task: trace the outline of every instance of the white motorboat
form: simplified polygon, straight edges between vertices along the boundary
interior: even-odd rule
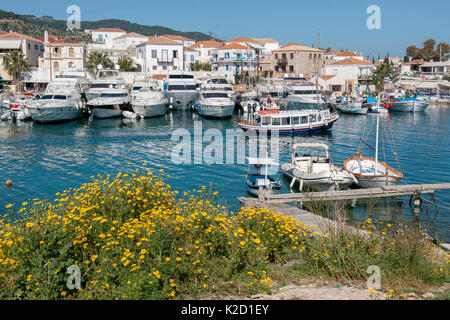
[[[233,113],[235,104],[229,96],[227,91],[223,91],[215,90],[205,90],[201,91],[199,100],[197,102],[197,110],[199,114],[205,117],[220,118],[222,119],[231,117]]]
[[[178,73],[174,73],[168,74],[166,81],[166,95],[169,99],[169,103],[173,109],[185,111],[187,110],[191,110],[197,99],[199,95],[197,88],[197,84],[194,78],[193,74],[176,72]]]
[[[286,98],[282,100],[282,104],[285,105],[289,109],[301,110],[306,109],[312,109],[316,108],[320,110],[327,108],[329,102],[327,102],[321,92],[317,89],[316,85],[311,82],[297,82],[291,83],[288,87],[288,94]]]
[[[34,96],[24,95],[11,95],[2,102],[3,109],[3,113],[0,117],[1,120],[18,120],[22,121],[31,119],[31,115],[30,111],[28,107],[34,101]]]
[[[29,109],[33,120],[40,123],[53,123],[69,121],[81,118],[86,111],[86,102],[83,95],[82,87],[86,80],[87,79],[82,80],[75,77],[73,78],[63,77],[61,78],[57,78],[49,83],[43,95],[40,99],[29,105]]]
[[[327,145],[318,143],[303,143],[293,145],[293,152],[291,162],[282,165],[281,170],[283,174],[290,179],[290,189],[292,190],[295,184],[298,183],[300,192],[305,190],[310,191],[324,191],[345,189],[357,181],[352,174],[342,169],[337,167],[331,162]],[[298,149],[308,150],[308,153],[298,154]]]
[[[89,86],[89,90],[86,94],[88,107],[92,112],[95,118],[101,119],[117,117],[121,117],[123,111],[131,111],[129,91],[125,87],[125,82],[118,70],[100,70],[95,80],[90,81]]]
[[[351,173],[357,178],[359,186],[363,188],[374,188],[397,184],[403,177],[403,173],[394,169],[384,162],[378,161],[379,137],[379,115],[377,115],[377,126],[376,139],[375,158],[363,157],[360,150],[354,156],[344,161],[344,168]]]
[[[222,77],[211,77],[203,80],[203,82],[201,86],[202,88],[208,90],[208,89],[215,90],[226,91],[233,100],[234,102],[236,99],[236,95],[231,85],[227,80],[226,78]]]
[[[150,78],[150,76],[141,76],[135,78],[131,92],[131,107],[134,112],[145,118],[156,117],[165,115],[167,108],[168,100],[165,96],[158,84],[157,80]]]
[[[267,158],[259,159],[261,158],[247,158],[248,162],[250,168],[254,167],[257,172],[252,172],[251,168],[246,176],[246,181],[247,189],[248,193],[254,196],[258,196],[261,187],[264,196],[271,195],[279,193],[281,189],[281,185],[278,179],[269,175],[268,172],[268,166],[278,166],[279,164]],[[264,166],[264,173],[260,173],[263,169]]]

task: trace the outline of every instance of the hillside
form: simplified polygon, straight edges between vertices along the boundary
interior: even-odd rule
[[[22,15],[10,12],[0,10],[0,30],[18,32],[35,37],[42,37],[46,29],[50,35],[61,37],[76,37],[85,40],[89,39],[83,31],[72,31],[66,30],[66,20],[56,20],[51,17],[37,17],[33,15]],[[128,32],[134,32],[146,35],[157,35],[168,34],[181,35],[198,41],[203,40],[211,40],[210,36],[204,33],[194,31],[184,32],[175,30],[161,26],[147,26],[118,19],[106,19],[108,20],[90,21],[82,21],[81,24],[82,29],[115,28],[120,28]],[[215,40],[220,40],[213,38]]]

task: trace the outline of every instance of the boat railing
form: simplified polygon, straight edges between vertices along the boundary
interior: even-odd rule
[[[238,124],[249,125],[253,126],[257,126],[258,124],[258,123],[254,121],[240,120],[242,121],[238,121]]]

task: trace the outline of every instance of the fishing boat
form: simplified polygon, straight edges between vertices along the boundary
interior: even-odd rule
[[[367,108],[363,108],[361,102],[357,102],[353,103],[346,103],[337,105],[337,108],[340,112],[350,114],[366,115],[367,114],[369,109]]]
[[[196,103],[197,107],[196,107],[199,114],[205,117],[218,118],[222,119],[231,117],[233,113],[235,104],[229,96],[228,91],[223,91],[207,89],[200,92],[200,97]]]
[[[166,96],[168,97],[170,106],[174,109],[184,111],[191,110],[197,99],[199,95],[197,88],[197,84],[194,79],[194,75],[189,73],[179,72],[175,72],[167,75],[166,84],[167,87],[166,92]]]
[[[423,112],[427,109],[429,105],[428,101],[420,101],[415,98],[410,99],[406,99],[400,98],[402,99],[396,99],[392,101],[389,101],[390,109],[391,111],[396,112]]]
[[[259,159],[261,158],[247,158],[249,166],[249,172],[246,176],[246,181],[247,189],[248,193],[254,196],[258,196],[260,188],[263,188],[263,196],[271,195],[279,193],[281,189],[281,185],[278,179],[268,174],[268,166],[278,166],[279,164],[267,158]],[[264,168],[264,174],[261,173],[263,166]],[[257,169],[257,172],[251,172],[254,167],[253,171]]]
[[[332,113],[328,110],[291,110],[287,111],[271,110],[261,110],[254,121],[238,121],[238,126],[245,131],[250,130],[259,133],[265,133],[270,134],[275,132],[281,135],[309,134],[312,133],[325,131],[331,129],[334,123],[339,119],[339,115],[336,113]]]
[[[131,107],[134,113],[138,114],[140,117],[149,118],[153,117],[164,116],[166,112],[167,108],[168,100],[165,96],[158,84],[157,80],[152,79],[150,76],[136,76],[134,80],[133,85],[131,91]]]
[[[312,191],[325,191],[345,189],[357,181],[353,175],[341,168],[336,167],[330,160],[329,149],[327,145],[319,143],[302,143],[293,145],[293,150],[291,162],[282,165],[281,170],[283,175],[290,179],[290,189],[292,190],[295,184],[298,183],[300,192],[305,190]],[[303,152],[299,153],[300,149]]]
[[[358,150],[354,156],[344,161],[344,169],[354,175],[358,181],[358,185],[363,188],[374,188],[397,184],[403,177],[403,173],[393,168],[384,162],[378,161],[379,143],[379,115],[377,115],[376,145],[375,150],[375,158],[363,157],[361,150]]]

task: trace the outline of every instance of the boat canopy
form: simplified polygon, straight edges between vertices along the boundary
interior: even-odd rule
[[[293,148],[294,150],[298,148],[320,148],[325,150],[326,151],[330,150],[329,149],[329,148],[326,144],[316,143],[301,143],[299,144],[294,144]]]

